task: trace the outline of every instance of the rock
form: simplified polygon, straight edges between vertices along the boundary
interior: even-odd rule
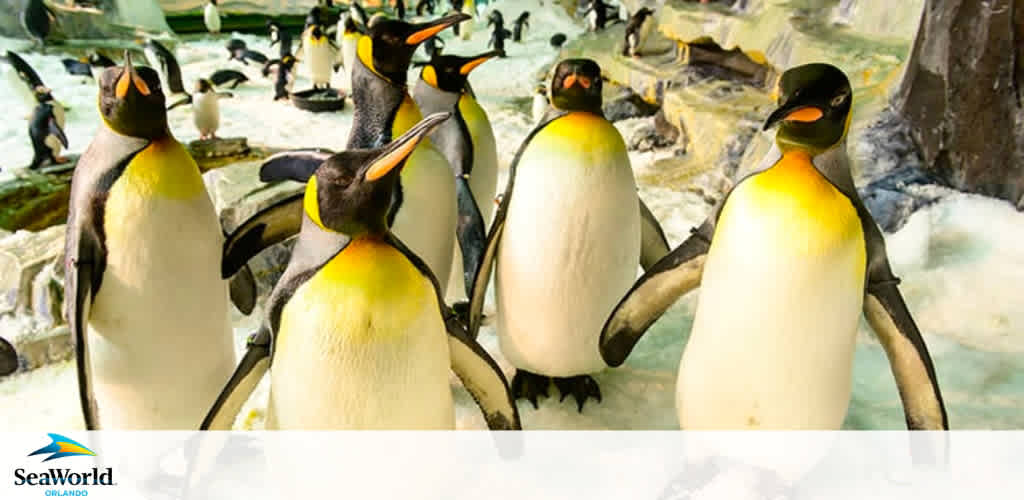
[[[258,146],[249,146],[245,137],[240,138],[219,138],[208,140],[199,140],[191,141],[187,146],[190,153],[196,161],[202,173],[229,165],[243,162],[260,160],[283,150]]]
[[[903,167],[892,171],[858,190],[861,197],[872,216],[884,232],[892,233],[903,227],[909,217],[918,210],[936,202],[945,194],[943,188],[938,187],[932,179],[918,169],[911,167]]]
[[[608,120],[615,122],[631,118],[640,118],[653,115],[659,110],[659,106],[654,104],[649,103],[640,96],[628,88],[624,88],[618,96],[611,99],[606,99],[603,108],[604,114]]]
[[[15,171],[13,178],[0,183],[0,228],[12,231],[23,230],[38,231],[57,224],[62,224],[66,221],[73,168],[78,158],[74,158],[72,163],[44,168],[38,171],[24,169]]]
[[[668,147],[676,143],[673,139],[659,134],[653,119],[649,119],[635,129],[627,141],[627,148],[631,151],[638,151],[643,152]]]
[[[655,132],[670,144],[681,142],[685,145],[687,141],[685,135],[685,128],[673,126],[667,119],[663,111],[660,111],[654,115],[654,124]],[[683,140],[679,141],[682,136]],[[685,148],[682,150],[685,152]]]
[[[35,330],[29,330],[14,340],[21,363],[21,370],[32,370],[50,364],[72,359],[74,354],[74,347],[69,328],[67,324],[53,329]]]
[[[64,225],[51,227],[41,232],[18,231],[0,241],[0,314],[26,314],[31,311],[33,286],[37,277],[46,266],[57,261],[63,253],[64,237]]]
[[[46,264],[33,281],[31,300],[31,307],[36,327],[48,329],[56,327],[65,323],[63,315],[64,281],[64,272],[63,251],[55,260]]]
[[[925,10],[895,106],[910,122],[911,132],[922,153],[925,170],[955,188],[1005,199],[1024,209],[1024,112],[1020,85],[1024,80],[1024,14],[1024,3],[1018,0],[995,0],[988,2],[957,0],[940,1],[926,0]]]
[[[6,376],[16,371],[19,364],[16,349],[6,340],[0,337],[0,376]]]

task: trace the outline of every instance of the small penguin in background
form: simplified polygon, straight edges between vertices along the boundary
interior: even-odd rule
[[[276,44],[280,44],[279,51],[279,58],[292,54],[292,44],[293,46],[292,34],[285,29],[276,21],[269,21],[267,25],[270,39],[270,47],[272,47]]]
[[[144,49],[144,53],[151,67],[157,70],[163,83],[163,87],[169,91],[169,95],[186,94],[182,80],[181,71],[180,67],[173,53],[162,44],[154,39],[149,39],[145,42]]]
[[[556,48],[557,49],[561,47],[567,40],[567,36],[562,33],[557,33],[551,37],[549,42],[552,48]]]
[[[200,134],[199,140],[211,140],[216,138],[215,134],[220,124],[219,99],[225,97],[233,97],[230,93],[216,91],[211,81],[206,79],[199,79],[196,83],[194,92],[185,99],[168,107],[168,111],[180,105],[188,103],[192,105],[193,111],[193,121]]]
[[[265,77],[270,75],[272,68],[276,68],[275,87],[275,91],[274,100],[287,99],[292,89],[295,80],[294,73],[295,57],[291,55],[286,55],[279,59],[271,60],[263,68],[262,73]]]
[[[53,25],[56,21],[56,16],[52,9],[46,5],[43,0],[28,0],[20,16],[20,21],[22,26],[30,36],[35,44],[38,44],[40,47],[45,46],[45,42],[51,31]]]
[[[431,141],[447,159],[455,178],[458,215],[456,230],[457,244],[450,275],[447,286],[448,296],[463,301],[470,296],[470,290],[481,262],[486,236],[485,232],[494,208],[493,200],[496,192],[498,164],[496,140],[488,115],[476,100],[469,85],[468,78],[472,71],[492,58],[502,55],[499,50],[473,56],[435,55],[423,68],[413,90],[413,97],[423,113],[453,112],[453,118],[439,126],[430,136]]]
[[[69,75],[82,76],[90,78],[93,78],[92,72],[92,68],[87,57],[82,57],[77,59],[69,58],[65,58],[61,60],[62,64]]]
[[[320,25],[312,25],[307,31],[303,39],[304,55],[304,63],[308,65],[309,73],[314,88],[329,88],[334,66],[336,48],[332,40],[328,38]]]
[[[214,35],[219,34],[221,29],[221,19],[217,4],[217,0],[208,0],[208,2],[204,9],[203,18],[205,26],[208,32]]]
[[[499,11],[495,9],[488,15],[487,26],[489,27],[494,26],[494,27],[504,29],[504,21],[503,14]]]
[[[405,4],[404,0],[395,0],[395,6],[396,18],[400,20],[404,20],[406,16]]]
[[[102,68],[106,68],[116,66],[116,63],[112,59],[97,52],[94,52],[88,56],[89,62],[92,66]]]
[[[130,52],[125,52],[124,67],[107,68],[99,77],[98,107],[103,119],[91,144],[78,162],[72,181],[65,245],[65,314],[74,341],[80,400],[87,429],[195,429],[235,365],[228,285],[221,277],[224,233],[197,165],[185,147],[171,135],[158,74],[150,68],[133,66]]]
[[[2,60],[10,65],[10,69],[5,71],[6,78],[10,87],[18,97],[27,116],[33,111],[38,103],[36,89],[46,87],[37,72],[21,57],[13,51],[6,51],[4,56],[0,58]]]
[[[343,78],[346,92],[351,93],[352,89],[352,73],[357,55],[358,43],[361,32],[356,22],[355,16],[349,13],[343,16],[339,21],[340,26],[337,34],[338,42],[337,44],[340,48],[339,55],[344,73]]]
[[[213,84],[219,87],[229,86],[229,88],[234,89],[240,84],[249,81],[248,77],[245,74],[238,71],[226,69],[216,71],[207,79]]]
[[[545,84],[541,83],[536,88],[532,100],[531,115],[535,124],[540,123],[549,107],[549,102],[547,92],[547,88]]]
[[[478,331],[483,303],[492,265],[495,273],[496,326],[502,354],[517,369],[512,382],[513,397],[527,399],[536,407],[538,397],[545,396],[552,381],[563,399],[572,395],[580,412],[589,397],[601,401],[601,390],[591,375],[606,368],[597,345],[604,320],[633,282],[638,265],[656,261],[669,251],[663,232],[639,198],[625,142],[615,126],[603,116],[601,68],[591,59],[568,59],[557,63],[549,86],[552,108],[524,141],[511,165],[505,192],[490,229],[484,259],[474,283],[469,312],[470,333]]]
[[[607,12],[608,6],[601,0],[590,0],[589,6],[583,13],[587,20],[588,31],[595,32],[603,30],[606,26],[607,22]]]
[[[415,7],[416,16],[423,17],[429,14],[433,14],[435,10],[435,4],[434,0],[418,0]]]
[[[640,56],[640,51],[654,23],[653,11],[647,7],[643,7],[636,12],[629,20],[626,27],[622,54],[625,56],[630,56],[635,58]]]
[[[5,339],[0,336],[0,376],[7,376],[17,371],[19,364],[17,352],[13,346]]]
[[[65,124],[64,108],[54,100],[49,90],[40,86],[36,91],[38,103],[29,122],[28,132],[33,148],[33,158],[28,168],[37,169],[47,162],[54,164],[67,163],[67,159],[60,156],[61,148],[68,148],[68,141],[63,129]]]
[[[506,58],[505,49],[505,41],[513,35],[509,30],[503,28],[500,24],[496,24],[488,42],[488,47],[492,48],[501,53],[499,57]]]
[[[475,26],[476,9],[475,4],[475,0],[462,0],[461,7],[461,12],[471,17],[465,21],[457,25],[459,29],[458,34],[459,38],[463,40],[469,40],[472,36]]]
[[[261,379],[270,371],[270,389],[266,429],[319,430],[402,430],[455,429],[455,411],[448,373],[455,372],[478,405],[490,430],[521,430],[520,418],[503,373],[491,356],[467,333],[444,302],[438,280],[429,267],[390,230],[388,214],[398,193],[400,174],[416,147],[434,127],[450,117],[450,113],[437,113],[418,122],[404,134],[379,147],[346,151],[326,158],[309,178],[302,201],[302,228],[290,261],[269,299],[264,327],[249,340],[246,354],[201,423],[200,430],[228,430]]]
[[[249,49],[244,41],[239,39],[230,39],[226,45],[229,56],[228,61],[235,60],[240,61],[243,65],[247,65],[250,60],[260,64],[264,64],[269,60],[267,56],[258,51]],[[282,43],[282,50],[285,48]]]
[[[529,27],[529,23],[530,11],[524,11],[514,20],[513,35],[513,42],[522,43]]]
[[[898,288],[899,279],[892,274],[882,233],[859,197],[851,173],[846,140],[852,109],[853,90],[845,73],[830,64],[814,63],[789,68],[779,77],[777,107],[766,119],[763,130],[778,127],[774,146],[762,160],[743,167],[736,183],[692,235],[642,276],[609,316],[600,337],[601,356],[612,366],[620,366],[650,326],[682,295],[699,286],[700,294],[689,340],[683,353],[676,386],[676,407],[681,428],[697,430],[712,429],[839,430],[845,419],[851,396],[853,364],[859,320],[863,315],[887,353],[909,429],[947,430],[948,419],[930,354]]]
[[[428,57],[432,59],[433,57],[441,55],[444,49],[445,45],[444,40],[438,37],[433,37],[424,42],[424,49]]]

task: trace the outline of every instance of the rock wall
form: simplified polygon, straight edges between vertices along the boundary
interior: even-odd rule
[[[1009,200],[1019,209],[1024,208],[1024,113],[1021,85],[1024,79],[1024,0],[993,0],[985,3],[972,0],[927,0],[917,37],[895,105],[910,122],[912,136],[921,149],[926,170],[956,188]]]

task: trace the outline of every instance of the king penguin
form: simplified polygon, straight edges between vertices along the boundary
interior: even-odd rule
[[[752,165],[693,235],[647,271],[618,305],[601,332],[601,354],[612,367],[620,365],[649,326],[681,295],[700,285],[701,289],[691,334],[682,357],[675,393],[680,427],[687,429],[839,429],[846,415],[851,393],[852,363],[859,319],[863,313],[888,355],[910,429],[948,429],[947,416],[929,352],[897,287],[899,280],[891,273],[883,236],[858,195],[852,179],[845,145],[853,98],[847,75],[832,65],[817,63],[793,67],[782,74],[778,85],[779,101],[763,128],[778,127],[773,150],[758,164]]]
[[[329,88],[335,59],[336,48],[330,39],[326,35],[321,25],[314,24],[307,29],[303,38],[304,60],[308,67],[309,75],[314,88]]]
[[[221,19],[217,5],[217,0],[208,0],[208,2],[204,9],[203,18],[205,26],[209,33],[216,35],[220,33],[221,27]]]
[[[624,140],[614,126],[603,116],[601,68],[590,59],[567,59],[556,65],[550,86],[553,109],[526,138],[513,159],[504,195],[490,230],[483,261],[472,291],[469,323],[473,333],[479,327],[484,295],[492,264],[496,268],[495,291],[498,335],[503,355],[517,368],[512,385],[513,396],[527,398],[536,408],[538,396],[546,396],[552,377],[563,398],[572,394],[580,411],[589,396],[601,401],[600,388],[590,375],[606,368],[598,349],[598,336],[604,320],[634,280],[642,257],[655,261],[669,251],[657,221],[649,220],[651,211],[642,209]],[[649,228],[655,228],[657,243],[648,247],[641,240]]]
[[[448,295],[458,300],[467,299],[481,259],[486,236],[485,232],[493,211],[493,200],[496,193],[498,162],[495,136],[487,114],[475,99],[468,82],[469,73],[485,62],[501,54],[498,50],[471,57],[444,55],[436,56],[424,67],[413,91],[413,97],[423,113],[452,112],[454,116],[435,130],[430,136],[431,141],[446,157],[454,173],[458,205],[457,244],[448,286]]]
[[[405,132],[422,118],[420,110],[408,93],[406,82],[412,55],[419,44],[465,18],[461,13],[424,23],[414,24],[385,18],[370,24],[369,35],[361,36],[353,74],[353,121],[347,145],[348,150],[378,147]],[[441,286],[444,293],[451,270],[457,221],[457,207],[454,177],[447,159],[426,139],[420,142],[401,173],[395,201],[389,212],[389,223],[396,235],[426,262],[435,275],[444,277]],[[297,233],[302,196],[294,195],[256,214],[230,237],[228,245],[239,242],[238,252],[224,271],[228,277],[242,264],[264,248]],[[331,153],[322,150],[281,152],[268,158],[261,167],[260,178],[266,182],[285,180],[305,182]]]
[[[352,92],[352,74],[356,59],[359,40],[361,34],[354,18],[350,13],[342,16],[337,34],[340,51],[340,55],[344,73],[344,80],[345,90],[350,93]]]
[[[459,25],[459,31],[458,36],[463,40],[469,40],[472,36],[475,25],[475,17],[477,14],[475,4],[475,0],[463,0],[461,8],[461,12],[469,17],[467,20]]]
[[[266,327],[250,339],[248,351],[200,427],[204,429],[230,429],[240,408],[265,373],[270,370],[270,393],[266,425],[268,429],[356,430],[361,429],[454,429],[455,420],[448,368],[457,374],[481,408],[490,429],[520,429],[519,415],[503,374],[492,358],[467,334],[444,302],[437,279],[426,265],[388,229],[388,214],[403,166],[425,135],[451,113],[432,114],[391,143],[378,148],[347,151],[329,157],[308,181],[303,200],[302,229],[291,259],[268,301]]]
[[[135,68],[126,50],[124,67],[107,68],[100,77],[99,108],[103,123],[75,169],[71,191],[65,262],[66,317],[76,346],[79,392],[87,429],[194,429],[236,365],[228,305],[228,285],[219,275],[224,237],[219,221],[194,159],[170,133],[158,73],[147,67]]]

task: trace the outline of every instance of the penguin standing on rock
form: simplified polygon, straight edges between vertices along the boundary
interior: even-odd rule
[[[537,398],[547,395],[552,380],[564,399],[571,394],[581,412],[588,397],[601,401],[601,391],[591,375],[606,368],[598,348],[598,338],[603,321],[634,280],[637,264],[655,262],[669,250],[659,226],[642,207],[624,141],[615,127],[603,116],[601,68],[590,59],[567,59],[556,65],[550,87],[552,109],[524,140],[512,162],[507,185],[488,237],[484,259],[472,290],[469,319],[471,333],[479,328],[486,286],[492,263],[495,269],[496,326],[502,353],[517,369],[512,384],[513,395],[537,405]],[[656,235],[643,234],[652,228]]]
[[[220,125],[219,98],[232,97],[232,94],[225,92],[216,92],[211,81],[204,79],[199,79],[196,83],[195,92],[183,100],[168,107],[168,111],[182,104],[191,104],[193,109],[193,121],[200,134],[199,140],[211,140],[216,138],[215,134]]]
[[[51,92],[44,87],[38,87],[36,91],[38,103],[29,122],[29,133],[34,153],[29,169],[37,169],[45,163],[55,164],[66,163],[67,159],[60,156],[61,148],[68,148],[68,141],[63,129],[65,125],[65,116],[63,107],[53,99]]]
[[[159,77],[152,68],[135,68],[126,50],[124,67],[107,68],[100,76],[99,107],[102,121],[96,136],[79,161],[72,182],[65,255],[65,313],[75,345],[79,392],[87,429],[192,429],[200,421],[235,365],[234,346],[228,307],[228,284],[219,276],[224,238],[219,220],[194,159],[170,133]]]
[[[760,163],[746,167],[746,172],[687,240],[648,270],[616,307],[602,330],[600,345],[602,357],[612,366],[621,365],[641,336],[680,296],[700,285],[700,295],[691,333],[682,358],[675,392],[680,427],[687,429],[774,429],[781,430],[840,429],[848,410],[858,323],[863,314],[886,350],[903,404],[908,429],[948,430],[947,416],[930,354],[897,287],[899,280],[891,272],[882,234],[855,190],[846,149],[846,136],[850,121],[853,95],[847,75],[832,65],[817,63],[793,67],[782,74],[778,86],[779,102],[763,128],[778,127],[774,147]]]
[[[45,42],[51,31],[51,27],[56,21],[56,14],[41,0],[28,0],[24,8],[21,13],[20,20],[23,27],[33,40],[33,42],[41,46],[45,46]]]
[[[468,297],[481,261],[486,237],[485,231],[493,211],[493,201],[496,191],[498,163],[496,142],[492,126],[486,113],[476,100],[469,87],[468,76],[476,67],[501,54],[498,50],[470,57],[462,57],[450,55],[435,56],[423,68],[412,94],[423,113],[452,112],[454,117],[441,125],[430,135],[431,141],[446,157],[454,173],[458,204],[457,245],[448,286],[448,294],[463,299]]]
[[[215,35],[219,34],[221,29],[221,19],[217,5],[217,0],[208,0],[208,2],[204,9],[203,20],[208,32]]]
[[[347,149],[362,149],[378,147],[405,132],[422,118],[421,112],[407,91],[407,75],[413,54],[420,44],[468,17],[460,13],[428,22],[414,24],[391,19],[382,19],[369,26],[369,35],[361,36],[353,74],[353,121],[347,144]],[[444,293],[452,262],[457,222],[456,188],[448,161],[429,141],[420,142],[401,173],[396,198],[388,216],[395,234],[426,262],[435,275],[443,277],[441,286]],[[296,194],[257,214],[239,229],[228,243],[245,241],[234,261],[245,262],[264,248],[297,233],[302,198]],[[322,150],[282,152],[266,159],[259,175],[266,182],[285,180],[305,182],[329,154]],[[233,268],[226,271],[226,277],[235,274]],[[273,226],[279,229],[263,230],[263,226]]]
[[[646,7],[642,7],[629,19],[625,31],[622,56],[639,57],[641,49],[654,23],[653,15],[653,11]]]
[[[422,260],[388,229],[389,213],[398,188],[400,172],[426,134],[451,114],[432,114],[389,144],[377,148],[348,151],[328,157],[309,179],[302,202],[302,229],[291,260],[268,301],[266,327],[251,338],[243,359],[201,425],[201,429],[230,429],[241,407],[266,372],[270,371],[270,393],[266,425],[267,429],[320,430],[390,429],[394,430],[453,429],[455,424],[453,399],[449,382],[449,368],[456,373],[479,405],[491,430],[521,429],[518,412],[500,368],[481,346],[468,336],[445,303],[436,278]]]

